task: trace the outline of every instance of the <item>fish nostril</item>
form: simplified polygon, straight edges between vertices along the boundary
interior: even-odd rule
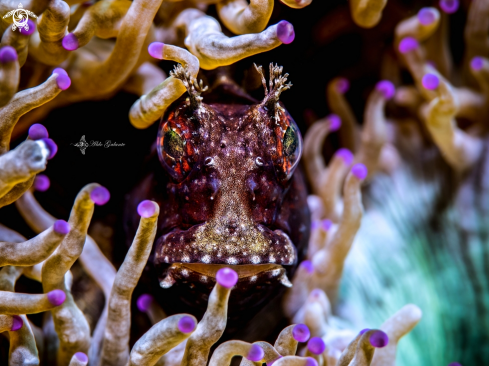
[[[227,224],[227,228],[230,234],[234,234],[237,230],[238,226],[238,224],[236,220],[230,220]]]

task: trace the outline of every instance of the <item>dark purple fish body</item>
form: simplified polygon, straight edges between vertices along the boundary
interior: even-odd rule
[[[251,316],[290,285],[289,279],[304,256],[309,236],[310,219],[307,204],[307,193],[304,178],[298,166],[302,149],[302,138],[296,124],[286,110],[279,103],[273,113],[261,104],[214,103],[206,105],[206,97],[197,110],[190,108],[188,100],[179,100],[168,110],[160,124],[156,146],[160,165],[147,175],[131,196],[132,206],[144,199],[154,199],[160,206],[158,231],[151,260],[154,274],[160,285],[155,296],[169,313],[187,311],[200,315],[205,311],[209,294],[215,284],[215,274],[221,267],[230,267],[238,272],[239,280],[232,292],[229,304],[229,317],[248,318],[245,313]],[[136,227],[138,219],[134,217],[132,227]]]

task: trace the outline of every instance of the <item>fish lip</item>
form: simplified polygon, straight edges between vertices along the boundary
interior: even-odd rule
[[[221,254],[221,250],[225,252],[228,250],[221,247],[214,249],[214,253],[207,253],[197,248],[198,244],[194,237],[197,231],[205,225],[205,223],[195,225],[187,229],[175,228],[159,237],[155,243],[155,252],[154,263],[157,265],[170,265],[174,263],[202,264],[215,265],[246,265],[275,264],[279,265],[292,266],[296,264],[298,255],[297,250],[287,234],[280,229],[272,230],[261,224],[256,224],[256,228],[265,236],[269,239],[271,244],[261,253],[248,253],[241,251],[237,254],[229,255],[229,253]]]
[[[280,270],[284,268],[283,266],[275,264],[257,264],[259,265],[252,264],[238,265],[216,264],[188,263],[173,263],[171,267],[177,268],[187,269],[197,273],[203,275],[213,278],[215,278],[218,270],[222,268],[230,268],[237,272],[239,279],[243,279],[257,275],[267,271]]]
[[[256,265],[252,264],[244,265],[236,265],[189,263],[173,263],[170,267],[165,270],[159,278],[160,286],[166,289],[171,287],[177,282],[185,281],[206,283],[207,284],[214,284],[216,281],[216,274],[222,268],[230,268],[236,271],[238,275],[238,280],[236,284],[237,288],[249,288],[249,285],[259,284],[265,281],[279,283],[287,287],[293,287],[287,276],[286,270],[283,266],[275,264],[264,264]]]

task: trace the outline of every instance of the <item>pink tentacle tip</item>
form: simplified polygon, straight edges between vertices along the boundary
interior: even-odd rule
[[[216,280],[219,285],[228,289],[234,287],[238,280],[238,275],[235,271],[230,268],[225,267],[227,268],[222,268],[216,272]]]
[[[144,218],[148,218],[154,215],[156,211],[156,205],[153,201],[147,200],[141,202],[138,206],[137,211],[140,216]]]
[[[318,365],[317,361],[313,358],[311,357],[307,357],[307,362],[306,360],[305,366],[318,366]]]
[[[338,131],[341,126],[341,118],[337,115],[335,114],[331,114],[325,118],[330,122],[330,131]]]
[[[165,44],[160,42],[154,42],[150,44],[148,48],[148,52],[151,57],[158,59],[163,59],[163,53]]]
[[[284,44],[289,44],[293,42],[295,38],[295,33],[293,25],[287,21],[283,20],[278,23],[277,28],[277,36],[280,41]]]
[[[349,90],[350,86],[348,79],[344,78],[339,78],[336,83],[336,89],[339,93],[343,94],[347,92]]]
[[[305,261],[301,262],[300,266],[304,268],[309,274],[312,274],[314,272],[314,268],[312,262],[309,260],[303,260]]]
[[[294,339],[298,342],[306,342],[310,337],[310,332],[308,327],[304,324],[297,324],[292,330],[292,335]]]
[[[248,353],[245,358],[248,360],[255,362],[257,362],[263,359],[265,355],[264,351],[259,345],[255,344],[253,344],[250,349]]]
[[[77,352],[76,354],[75,352],[75,357],[76,357],[78,361],[86,363],[87,361],[88,363],[88,357],[85,353],[81,352]]]
[[[351,170],[352,174],[360,180],[364,180],[367,176],[368,175],[368,171],[365,165],[360,163],[355,165],[354,165]]]
[[[59,289],[55,289],[57,290],[50,291],[47,295],[48,300],[52,305],[57,306],[63,304],[66,299],[66,295],[65,292]]]
[[[35,190],[40,192],[44,192],[48,190],[50,186],[50,182],[49,178],[46,175],[40,174],[38,175],[37,175],[34,181],[33,186]]]
[[[32,125],[29,129],[28,133],[28,137],[32,140],[38,140],[44,138],[48,138],[49,136],[48,132],[46,128],[46,127],[41,124],[36,123]]]
[[[314,289],[309,293],[311,294],[309,294],[312,299],[316,299],[320,298],[323,293],[323,291],[321,289],[317,288],[315,289]]]
[[[482,69],[484,64],[484,60],[482,57],[478,56],[477,56],[473,58],[472,59],[470,63],[471,68],[475,71],[478,71]]]
[[[432,24],[436,21],[437,17],[437,11],[433,8],[426,7],[421,9],[420,10],[417,15],[418,19],[419,22],[423,25],[427,26]]]
[[[13,323],[11,329],[11,331],[16,331],[22,328],[23,324],[24,324],[23,320],[20,316],[16,315],[14,315],[13,318]]]
[[[311,230],[315,230],[320,228],[321,224],[321,222],[317,220],[313,220],[311,223]]]
[[[147,294],[142,294],[137,300],[137,306],[139,311],[143,312],[147,312],[150,306],[153,301],[153,297],[151,295]]]
[[[53,228],[53,230],[57,233],[62,235],[66,235],[69,233],[71,229],[69,223],[63,220],[58,220],[54,223]]]
[[[344,164],[348,166],[352,164],[354,159],[354,155],[353,154],[350,150],[345,148],[340,148],[335,154],[335,155],[343,160]]]
[[[95,188],[91,191],[90,196],[91,200],[97,205],[103,205],[107,203],[109,201],[110,197],[110,193],[107,188],[103,187],[104,186],[100,186]]]
[[[65,90],[67,90],[71,85],[71,80],[65,71],[65,73],[63,74],[58,74],[56,81],[57,83],[58,88],[64,91]]]
[[[18,60],[18,56],[16,51],[14,47],[8,46],[6,46],[0,49],[0,63],[4,64],[7,63],[13,62]]]
[[[438,88],[440,81],[437,75],[429,73],[428,73],[424,75],[422,79],[422,84],[425,89],[429,90],[433,90]]]
[[[439,5],[442,10],[443,11],[448,14],[452,14],[456,12],[458,10],[460,3],[459,5],[459,0],[440,0]]]
[[[414,50],[417,49],[419,45],[418,42],[415,38],[411,37],[406,37],[401,40],[399,44],[399,48],[398,48],[400,53],[405,54]]]
[[[53,158],[56,154],[58,150],[58,148],[56,144],[52,139],[48,138],[42,138],[41,140],[44,142],[49,151],[49,153],[48,160]]]
[[[324,351],[326,347],[324,341],[319,337],[312,337],[309,341],[307,345],[308,350],[312,353],[316,355],[322,354]]]
[[[77,38],[73,33],[69,33],[63,38],[62,42],[62,46],[65,50],[72,51],[73,51],[79,48],[79,42]]]
[[[36,29],[36,23],[30,19],[28,19],[27,22],[28,27],[27,31],[25,28],[20,28],[20,33],[27,36],[32,35]]]
[[[321,228],[326,232],[330,230],[333,224],[331,220],[327,219],[323,219],[321,222]]]
[[[52,74],[64,75],[68,76],[68,73],[62,68],[55,68],[54,70],[53,68]]]
[[[389,338],[388,338],[387,334],[382,331],[378,330],[379,331],[375,331],[372,335],[371,334],[369,340],[371,345],[374,347],[378,348],[382,348],[386,346],[389,342]]]
[[[381,80],[383,81],[379,81],[376,85],[376,90],[383,94],[384,98],[387,100],[391,99],[394,96],[395,92],[395,87],[393,83],[387,80]]]
[[[194,331],[197,325],[195,319],[189,316],[184,316],[179,320],[178,325],[178,329],[183,333],[189,333]]]

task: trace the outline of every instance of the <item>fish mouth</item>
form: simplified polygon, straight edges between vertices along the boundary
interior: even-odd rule
[[[204,264],[198,263],[173,263],[165,272],[163,277],[159,279],[161,288],[171,288],[176,281],[188,282],[199,282],[205,284],[214,284],[216,281],[216,275],[219,270],[224,267],[233,269],[238,275],[237,287],[247,287],[256,283],[273,282],[277,282],[287,287],[293,287],[287,276],[286,270],[283,266],[275,264],[245,265]]]
[[[184,230],[177,228],[162,236],[157,240],[155,248],[155,264],[160,265],[176,263],[200,264],[214,265],[219,264],[228,265],[254,265],[271,264],[291,266],[297,264],[297,251],[287,234],[280,230],[272,230],[265,226],[260,224],[245,228],[238,233],[219,231],[206,224],[199,224]]]
[[[287,287],[292,286],[286,274],[297,261],[297,250],[287,235],[279,230],[271,230],[263,225],[258,224],[246,230],[218,233],[221,235],[213,235],[215,230],[210,231],[206,224],[199,224],[184,230],[177,228],[162,236],[157,240],[155,248],[155,265],[161,270],[159,279],[161,287],[166,288],[172,287],[176,282],[206,284],[210,286],[215,284],[215,277],[218,270],[224,267],[232,268],[238,275],[238,288],[249,288],[255,285],[276,284],[281,284]]]

